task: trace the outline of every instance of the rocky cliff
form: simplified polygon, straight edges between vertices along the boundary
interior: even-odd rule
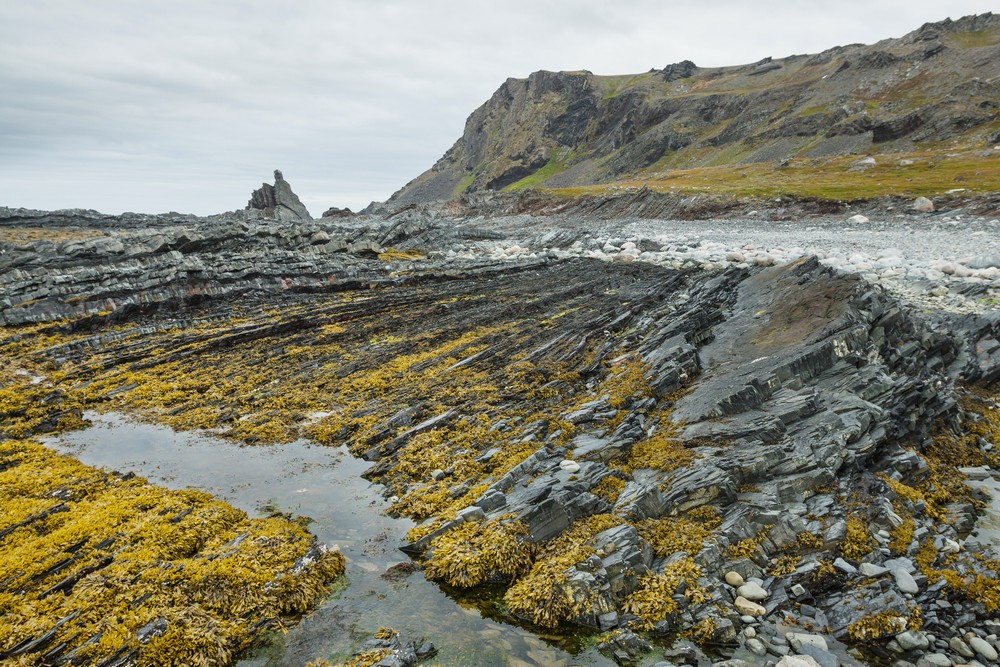
[[[526,79],[508,79],[468,120],[462,137],[430,169],[396,192],[388,202],[390,207],[455,198],[471,192],[537,187],[560,188],[635,179],[649,182],[669,177],[672,170],[783,161],[793,158],[821,159],[861,152],[892,153],[962,147],[988,149],[1000,139],[1000,15],[986,14],[927,24],[901,38],[884,40],[874,45],[839,46],[814,55],[796,55],[732,67],[703,68],[686,61],[637,75],[600,76],[587,72],[535,72]]]

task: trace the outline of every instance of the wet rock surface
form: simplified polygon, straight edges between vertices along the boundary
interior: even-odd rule
[[[304,223],[269,222],[246,212],[180,225],[169,215],[141,232],[87,214],[7,212],[5,218],[58,229],[65,220],[103,230],[101,237],[74,242],[40,240],[3,246],[3,353],[58,369],[60,386],[89,406],[129,410],[180,428],[205,428],[245,442],[285,441],[302,436],[340,445],[373,462],[367,475],[383,485],[393,512],[420,522],[402,548],[426,562],[428,575],[454,586],[502,585],[510,615],[545,628],[567,623],[687,636],[734,660],[853,664],[847,646],[905,661],[995,660],[998,596],[995,546],[967,542],[984,499],[962,479],[993,477],[996,459],[1000,318],[988,302],[997,287],[988,267],[934,278],[951,300],[920,291],[932,235],[872,258],[883,241],[911,236],[888,223],[869,231],[864,256],[907,271],[887,276],[824,249],[794,246],[786,228],[735,224],[721,234],[786,234],[781,250],[706,240],[710,232],[674,222],[449,217],[426,211]],[[793,228],[803,235],[846,234],[843,220],[822,219]],[[628,662],[632,640],[608,643],[609,656]],[[954,241],[990,254],[987,235]],[[951,217],[917,218],[947,236]],[[992,229],[989,218],[958,222],[973,233]]]

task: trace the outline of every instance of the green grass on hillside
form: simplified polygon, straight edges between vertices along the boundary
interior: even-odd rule
[[[980,48],[1000,44],[1000,29],[996,28],[981,29],[983,30],[952,33],[945,36],[946,43],[950,46],[955,46],[963,48]]]
[[[468,174],[459,181],[452,193],[452,197],[457,198],[463,194],[475,180],[475,174]]]
[[[963,189],[970,193],[1000,192],[1000,151],[945,154],[926,152],[875,156],[876,165],[866,170],[851,170],[852,165],[859,160],[859,156],[846,156],[824,160],[794,159],[784,168],[772,163],[716,166],[677,170],[649,178],[638,178],[611,183],[547,190],[555,195],[569,197],[606,194],[625,188],[645,187],[662,192],[690,193],[703,192],[751,197],[771,197],[787,195],[833,200],[848,200],[889,195],[900,196],[936,196],[955,189]]]
[[[512,184],[505,187],[504,190],[511,191],[520,190],[530,188],[539,188],[550,178],[564,171],[568,167],[569,154],[560,155],[558,151],[545,165],[531,174]]]

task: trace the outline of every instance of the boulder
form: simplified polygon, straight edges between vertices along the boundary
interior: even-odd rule
[[[744,598],[750,601],[757,602],[766,599],[768,596],[768,592],[759,585],[753,582],[748,582],[739,587],[737,593]]]
[[[927,649],[929,645],[929,641],[924,633],[919,631],[907,631],[896,635],[895,638],[897,642],[904,651],[915,650],[922,650]]]
[[[970,632],[966,634],[965,638],[968,645],[974,651],[981,657],[987,661],[992,662],[998,660],[998,652],[988,641]]]
[[[810,646],[818,648],[822,650],[828,650],[828,644],[826,640],[822,635],[805,633],[799,633],[794,632],[786,634],[786,639],[794,650],[801,651],[804,646]]]
[[[754,602],[748,600],[742,596],[738,596],[735,601],[734,605],[741,615],[753,616],[754,617],[762,616],[766,613],[766,609],[762,606]]]

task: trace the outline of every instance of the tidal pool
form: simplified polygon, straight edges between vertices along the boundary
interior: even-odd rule
[[[316,658],[347,659],[364,638],[385,625],[399,631],[404,641],[425,638],[439,649],[438,657],[422,664],[480,667],[569,666],[605,666],[614,664],[578,637],[540,635],[502,620],[502,612],[494,607],[489,596],[451,595],[425,579],[419,571],[392,578],[381,576],[392,566],[409,561],[396,547],[413,522],[384,516],[385,503],[379,488],[360,477],[370,463],[353,458],[345,448],[325,447],[301,441],[283,445],[245,446],[205,434],[175,432],[165,427],[139,422],[124,415],[86,413],[92,427],[48,440],[47,444],[90,465],[133,472],[168,488],[192,488],[207,491],[254,516],[264,516],[276,510],[312,518],[309,528],[323,543],[338,545],[347,559],[346,584],[287,633],[275,633],[271,644],[238,662],[243,667],[300,666]]]

